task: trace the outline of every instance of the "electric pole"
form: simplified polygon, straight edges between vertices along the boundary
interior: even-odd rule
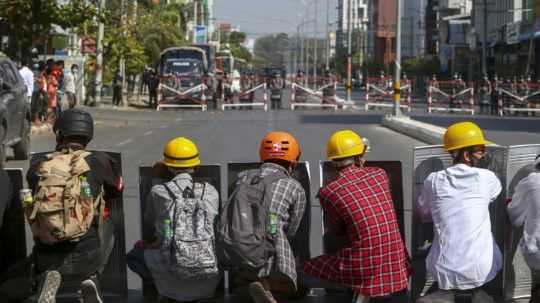
[[[94,104],[97,108],[100,105],[101,101],[102,79],[103,77],[103,48],[104,28],[104,24],[102,18],[104,12],[105,6],[105,0],[99,0],[98,13],[98,27],[97,40],[96,59],[96,63],[95,68],[96,70],[94,86]]]
[[[402,115],[400,106],[401,92],[400,77],[401,79],[401,28],[402,10],[403,0],[397,0],[396,25],[396,55],[395,64],[394,87],[394,108],[393,112],[394,116],[400,116]]]
[[[198,16],[198,7],[197,0],[194,0],[193,3],[194,6],[193,11],[194,15],[193,20],[193,44],[195,44],[197,39],[197,34]]]
[[[317,74],[318,60],[317,56],[318,42],[317,29],[318,9],[318,0],[314,0],[314,5],[315,5],[314,9],[315,13],[314,20],[314,31],[313,35],[314,39],[314,62],[313,67],[314,89],[317,89]]]
[[[330,68],[330,37],[329,18],[330,4],[330,0],[326,0],[327,7],[326,8],[326,70],[329,70]]]
[[[347,102],[349,103],[351,102],[352,86],[352,1],[348,0],[348,16],[347,20],[348,24],[347,28],[348,32],[348,40],[347,44],[348,48],[347,63]]]
[[[487,0],[483,0],[483,29],[483,35],[484,37],[482,45],[482,76],[488,75],[487,74],[486,49],[488,30],[487,31],[488,23],[488,17]]]

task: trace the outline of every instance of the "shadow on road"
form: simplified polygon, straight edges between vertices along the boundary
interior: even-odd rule
[[[325,115],[321,114],[319,115],[301,115],[299,121],[303,124],[354,124],[380,124],[384,115],[368,114],[361,114],[363,115],[355,114],[329,114]]]
[[[453,123],[465,121],[472,121],[478,124],[483,130],[500,131],[529,132],[540,132],[540,119],[536,118],[525,118],[527,117],[519,118],[481,117],[459,116],[413,116],[412,118],[419,121],[432,124],[446,128]]]

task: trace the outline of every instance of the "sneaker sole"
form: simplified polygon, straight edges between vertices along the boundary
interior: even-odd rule
[[[83,298],[82,302],[87,303],[103,303],[103,301],[100,297],[97,288],[96,284],[91,280],[86,280],[81,283],[81,287],[82,297]]]
[[[61,276],[59,272],[55,271],[50,271],[45,274],[45,279],[42,286],[37,302],[40,303],[56,303],[56,294],[60,286],[61,282]]]

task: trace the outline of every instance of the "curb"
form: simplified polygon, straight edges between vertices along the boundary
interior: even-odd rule
[[[438,145],[442,144],[444,134],[446,129],[441,127],[430,124],[417,121],[405,116],[399,117],[395,117],[386,115],[382,121],[382,125],[390,129],[408,136],[424,142],[431,145]]]

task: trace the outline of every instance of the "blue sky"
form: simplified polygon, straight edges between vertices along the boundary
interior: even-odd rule
[[[300,21],[299,15],[305,14],[307,7],[310,7],[309,14],[312,19],[314,15],[314,7],[308,3],[314,0],[215,0],[214,6],[216,19],[218,23],[223,22],[230,23],[239,27],[251,37],[261,36],[266,34],[282,32],[291,33],[296,32],[296,28]],[[319,31],[323,32],[325,28],[326,16],[326,1],[330,1],[331,5],[331,16],[336,14],[335,8],[337,0],[318,0],[319,11],[318,24]],[[313,33],[313,25],[309,25],[309,32]]]

